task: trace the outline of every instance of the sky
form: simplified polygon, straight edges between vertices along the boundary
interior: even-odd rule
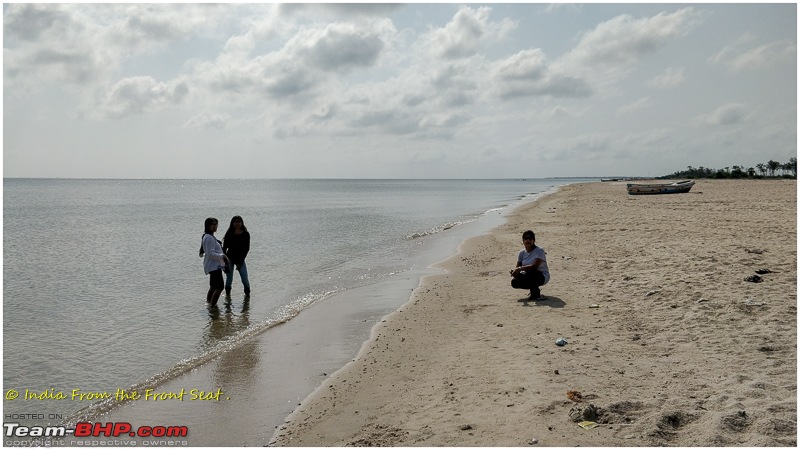
[[[3,5],[3,177],[130,178],[520,178],[615,176],[661,176],[692,167],[750,167],[773,160],[783,163],[797,155],[797,8],[795,4],[456,4],[61,4],[13,3]]]

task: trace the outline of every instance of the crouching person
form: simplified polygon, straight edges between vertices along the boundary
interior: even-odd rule
[[[524,247],[519,253],[516,267],[510,271],[512,278],[511,284],[513,288],[530,290],[530,296],[528,300],[538,300],[541,296],[540,287],[549,282],[550,276],[546,260],[546,254],[543,248],[535,246],[535,235],[533,231],[527,230],[522,234],[522,238]]]

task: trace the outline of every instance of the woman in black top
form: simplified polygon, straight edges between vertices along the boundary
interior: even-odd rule
[[[245,226],[242,217],[237,215],[233,217],[223,239],[223,251],[230,261],[233,266],[227,271],[225,288],[226,296],[230,298],[231,289],[234,276],[234,269],[238,270],[244,287],[244,293],[247,298],[250,294],[250,287],[245,260],[250,248],[250,235]]]

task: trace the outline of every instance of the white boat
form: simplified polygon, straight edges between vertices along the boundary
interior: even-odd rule
[[[633,195],[660,194],[685,193],[690,191],[690,189],[694,186],[695,182],[691,180],[679,181],[681,182],[665,183],[639,184],[635,183],[628,183],[627,188],[628,194]]]

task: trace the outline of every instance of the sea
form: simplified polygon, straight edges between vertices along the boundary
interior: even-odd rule
[[[92,419],[124,406],[127,394],[157,388],[200,368],[294,320],[302,312],[350,292],[381,289],[382,284],[415,272],[438,243],[461,230],[484,233],[504,212],[566,184],[595,180],[585,179],[424,180],[332,179],[158,179],[3,179],[3,422],[63,424]],[[242,216],[252,239],[247,262],[252,292],[248,300],[243,297],[241,279],[234,278],[231,304],[224,306],[224,293],[219,308],[207,308],[208,277],[203,272],[203,259],[198,255],[206,217],[219,219],[218,239],[222,239],[233,215]],[[457,253],[457,244],[450,243],[438,259]],[[396,308],[409,299],[410,292],[387,307]],[[276,368],[269,360],[269,354],[259,356],[260,364]],[[240,444],[264,443],[264,436]],[[202,439],[192,445],[211,445]],[[343,355],[341,365],[354,355]],[[348,339],[365,340],[362,334]]]

